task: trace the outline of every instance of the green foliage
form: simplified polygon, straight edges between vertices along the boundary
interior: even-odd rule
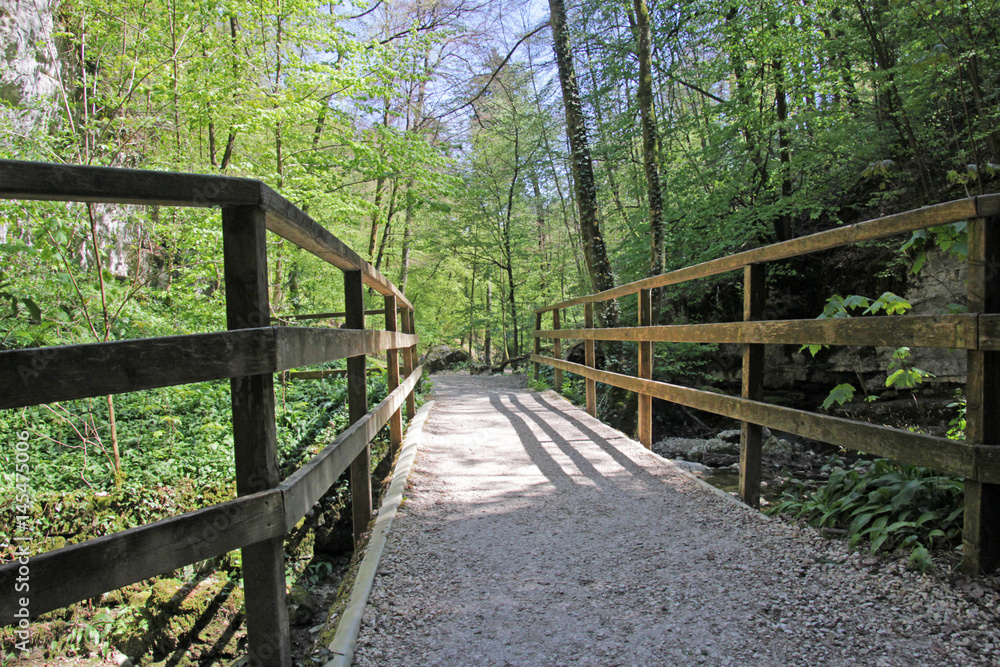
[[[718,352],[718,344],[680,343],[656,343],[654,350],[654,376],[666,378],[670,382],[699,386],[711,383],[710,372],[710,365],[713,358]]]
[[[935,247],[949,254],[962,263],[966,260],[968,252],[968,244],[967,221],[962,221],[952,224],[937,226],[913,232],[910,239],[903,244],[901,250],[912,255],[911,273],[916,274],[920,272],[926,261],[928,250]]]
[[[830,393],[821,405],[821,409],[829,409],[833,404],[842,405],[849,402],[854,399],[855,389],[851,384],[845,384],[838,385],[832,389]]]
[[[527,381],[528,388],[534,391],[539,392],[549,390],[549,384],[546,380],[541,378],[536,381],[531,375]]]
[[[965,432],[967,424],[966,419],[966,411],[967,405],[965,396],[961,395],[961,390],[957,389],[955,393],[955,400],[946,407],[955,410],[955,415],[949,422],[949,429],[947,432],[947,437],[954,440],[965,440]]]
[[[886,380],[886,388],[911,389],[928,377],[933,377],[930,373],[914,367],[908,361],[911,355],[909,347],[900,347],[893,352],[892,361],[888,368],[889,375]]]
[[[929,554],[932,549],[957,545],[961,535],[963,508],[963,485],[962,480],[926,469],[883,459],[859,463],[847,469],[839,458],[833,456],[823,468],[829,473],[829,480],[814,491],[802,482],[785,492],[782,500],[766,511],[770,514],[787,514],[820,528],[836,528],[845,530],[851,547],[865,542],[871,552],[899,549],[909,553],[910,565],[925,571],[931,567]]]

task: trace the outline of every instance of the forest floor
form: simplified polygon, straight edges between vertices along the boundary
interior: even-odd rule
[[[355,657],[356,665],[931,665],[996,665],[1000,659],[1000,600],[996,579],[924,574],[905,570],[904,561],[865,555],[803,526],[764,517],[699,481],[550,392],[538,393],[524,389],[522,376],[435,375],[436,404],[429,417],[403,506],[395,521],[365,615]]]

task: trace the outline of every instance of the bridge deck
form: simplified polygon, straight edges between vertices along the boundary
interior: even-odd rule
[[[512,376],[489,378],[435,375],[436,402],[428,419],[404,504],[394,524],[365,615],[354,658],[357,665],[804,665],[831,664],[898,665],[997,664],[995,599],[972,581],[954,577],[950,583],[904,571],[900,563],[879,561],[817,536],[814,531],[767,519],[717,494],[551,392],[534,393],[520,387]]]

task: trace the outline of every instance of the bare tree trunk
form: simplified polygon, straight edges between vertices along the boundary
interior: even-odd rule
[[[411,191],[412,179],[410,183],[407,187],[406,198],[407,206],[405,214],[404,223],[399,284],[400,291],[405,294],[410,265],[410,258],[412,230],[413,208]]]
[[[492,347],[491,324],[492,290],[491,282],[488,273],[486,278],[485,301],[485,315],[484,338],[484,362],[488,364],[492,364]]]
[[[580,216],[580,226],[584,247],[584,254],[593,289],[596,293],[614,287],[614,277],[601,230],[596,188],[587,134],[573,62],[567,25],[566,9],[563,0],[549,0],[555,52],[565,110],[568,137],[571,150],[571,162]],[[603,307],[599,311],[605,327],[617,327],[620,320],[620,310],[616,300],[602,302]]]
[[[781,202],[786,203],[791,193],[790,144],[787,125],[787,95],[785,89],[785,78],[782,58],[778,57],[773,63],[775,78],[775,97],[778,128],[779,157],[781,181]],[[774,223],[777,241],[783,241],[791,239],[793,235],[792,217],[785,206],[785,210]]]
[[[647,193],[650,219],[650,248],[651,254],[650,275],[654,276],[663,272],[664,231],[663,208],[659,176],[659,141],[653,104],[651,37],[648,8],[645,0],[634,0],[637,35],[637,53],[639,60],[639,83],[637,91],[637,99],[640,109],[643,143],[643,160],[648,189]],[[660,306],[661,290],[653,290],[652,301],[652,322],[657,323]]]

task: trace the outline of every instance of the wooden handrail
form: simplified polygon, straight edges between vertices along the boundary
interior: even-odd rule
[[[1000,326],[1000,316],[968,313],[950,315],[914,315],[890,318],[874,317],[815,320],[782,320],[626,327],[599,329],[580,329],[536,330],[531,333],[536,337],[579,340],[681,342],[712,343],[805,344],[910,347],[995,350],[1000,349],[1000,342],[996,334]]]
[[[1000,195],[994,194],[959,200],[871,220],[730,255],[600,292],[535,309],[535,375],[542,364],[586,378],[588,412],[596,414],[595,382],[605,383],[639,393],[639,435],[643,445],[652,446],[650,398],[654,397],[741,420],[740,496],[755,507],[759,501],[762,426],[958,475],[966,479],[964,545],[964,568],[970,572],[992,571],[1000,564],[1000,534],[991,527],[1000,524],[1000,377],[1000,219]],[[964,349],[968,358],[967,403],[968,443],[769,404],[759,399],[763,385],[765,344],[806,344]],[[766,263],[960,221],[968,221],[969,313],[950,315],[916,315],[815,320],[761,320]],[[744,272],[744,322],[651,326],[642,318],[650,290],[743,268]],[[654,342],[739,343],[744,347],[742,397],[727,396],[652,380],[649,371],[650,345]],[[594,341],[631,341],[639,343],[639,378],[596,369],[592,350]],[[639,293],[640,326],[593,329],[593,303]],[[558,359],[559,341],[566,338],[584,340],[588,346],[585,366]],[[581,304],[585,306],[585,329],[561,329],[560,310]],[[540,339],[553,338],[556,357],[541,356]],[[552,311],[553,328],[543,330],[541,317]]]
[[[414,391],[423,369],[414,365],[416,344],[413,305],[396,286],[321,225],[260,181],[232,177],[0,160],[0,198],[221,208],[228,331],[0,352],[0,409],[227,378],[231,380],[237,499],[54,551],[30,555],[31,585],[29,617],[198,561],[242,547],[249,659],[251,667],[291,667],[290,638],[285,599],[283,537],[349,466],[352,471],[351,489],[356,537],[363,533],[370,519],[369,444],[383,426],[390,423],[394,445],[401,439],[401,409],[405,405],[409,418],[415,414]],[[346,358],[352,425],[324,450],[283,482],[278,475],[275,430],[273,373]],[[345,315],[352,329],[270,326],[266,234],[270,230],[345,272]],[[390,394],[372,410],[367,410],[365,358],[386,351]],[[385,331],[365,330],[364,284],[383,295],[385,307],[367,312],[386,315]],[[18,622],[23,603],[17,596],[1,596],[0,626]],[[0,567],[0,588],[11,590],[23,564],[16,561]],[[398,372],[398,354],[404,356],[404,378]],[[397,330],[396,310],[402,318],[402,331]],[[322,315],[292,316],[298,321]]]
[[[837,228],[742,252],[630,283],[591,295],[583,296],[535,309],[536,314],[587,303],[596,303],[634,294],[643,289],[651,289],[690,281],[744,268],[749,265],[777,261],[854,244],[859,242],[877,240],[934,226],[953,223],[977,217],[990,217],[1000,213],[1000,194],[991,194],[944,203]]]
[[[395,295],[401,306],[412,309],[412,304],[396,286],[345,244],[284,197],[259,180],[235,177],[80,165],[65,165],[0,159],[0,198],[10,199],[90,202],[188,207],[257,206],[264,209],[269,230],[343,270],[360,270],[366,285],[385,295]]]
[[[396,332],[295,327],[266,327],[211,333],[4,351],[0,352],[0,384],[5,390],[0,396],[0,409],[4,409],[264,373],[273,373],[362,354],[369,355],[416,344],[416,336]]]

